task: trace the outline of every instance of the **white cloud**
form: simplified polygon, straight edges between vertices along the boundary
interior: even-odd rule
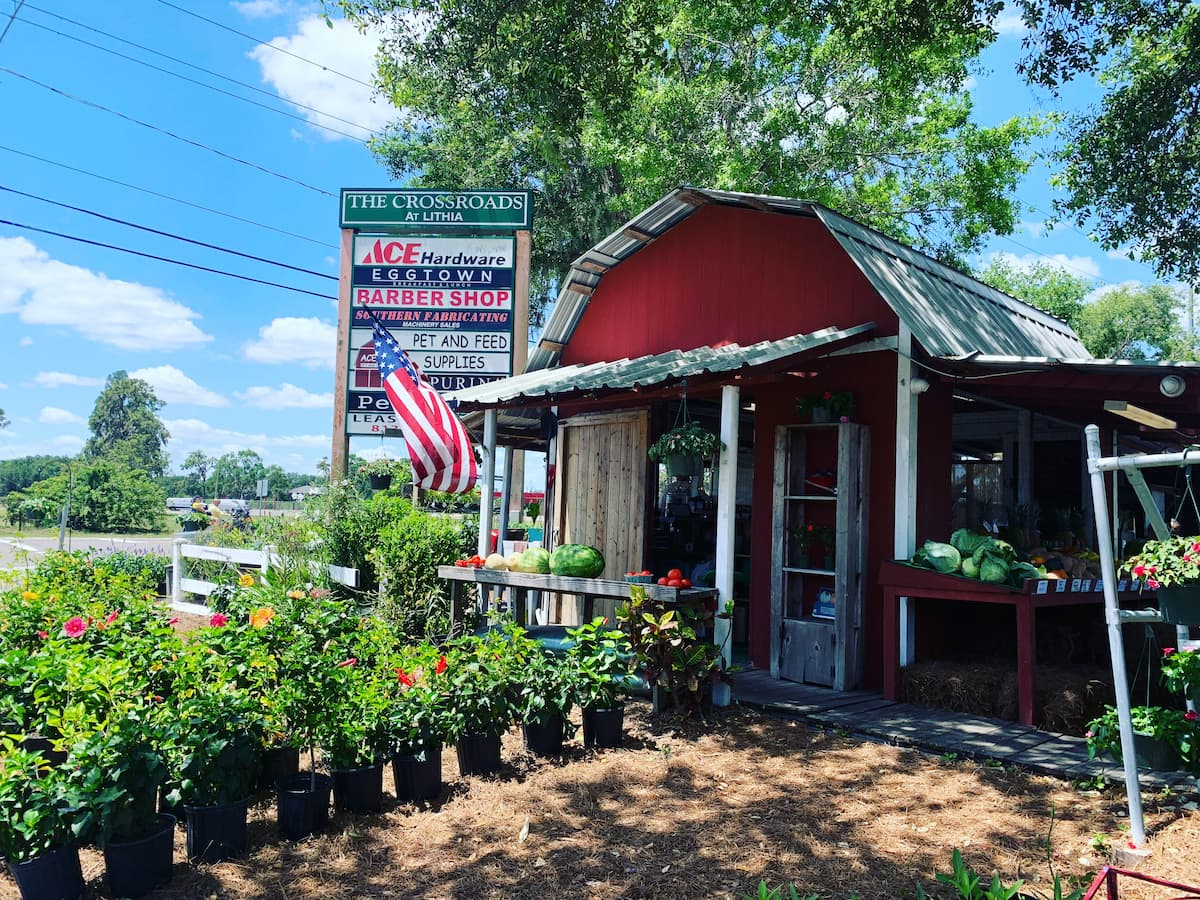
[[[34,384],[40,387],[54,389],[65,386],[80,387],[96,387],[104,384],[104,379],[88,376],[77,375],[69,373],[53,371],[38,372],[32,379]]]
[[[0,430],[0,459],[13,459],[38,455],[74,455],[85,445],[85,439],[78,435],[59,435],[49,438],[43,433],[38,435],[38,439],[28,441],[20,440],[23,435],[10,429]]]
[[[209,407],[224,407],[229,405],[228,399],[203,387],[174,366],[166,365],[135,370],[129,373],[130,377],[141,379],[150,384],[158,398],[166,403],[186,403]]]
[[[999,35],[1014,36],[1023,36],[1028,30],[1019,11],[1007,6],[993,22],[993,27]]]
[[[33,337],[26,336],[21,338],[19,342],[19,346],[24,347],[33,345],[34,341]]]
[[[1003,259],[1015,268],[1028,271],[1038,264],[1066,269],[1070,274],[1085,278],[1096,279],[1101,276],[1101,269],[1095,259],[1089,256],[1069,256],[1065,254],[1043,254],[1029,253],[1018,255],[1006,252],[1000,252],[988,255],[987,262],[997,258]]]
[[[974,90],[978,85],[978,79],[972,75],[966,78],[963,83],[961,89],[968,92]]]
[[[370,29],[364,33],[343,20],[334,20],[331,29],[320,16],[312,15],[300,21],[293,35],[273,38],[268,44],[260,45],[248,54],[260,65],[262,77],[282,98],[294,104],[310,123],[324,127],[316,130],[324,139],[337,140],[344,137],[324,128],[338,129],[362,141],[396,117],[398,111],[372,88],[375,54],[379,44],[379,33]],[[305,61],[318,62],[322,68]]]
[[[333,368],[336,347],[336,326],[313,317],[307,318],[283,317],[274,319],[267,325],[259,329],[258,339],[250,342],[244,347],[244,357],[251,361],[265,363],[288,363],[297,362],[309,368]]]
[[[277,387],[265,386],[253,386],[242,392],[235,392],[235,396],[248,406],[269,409],[300,408],[332,408],[333,398],[332,393],[311,393],[295,385],[285,382]]]
[[[84,424],[86,420],[81,416],[61,408],[50,406],[46,406],[41,409],[38,420],[41,424],[60,425],[73,425]]]
[[[103,274],[55,260],[26,238],[0,238],[0,269],[5,276],[0,288],[0,314],[15,314],[26,324],[68,327],[88,339],[127,350],[170,350],[203,344],[213,339],[190,321],[199,317],[193,310],[171,299],[160,289],[140,284],[112,279]]]
[[[230,4],[234,10],[245,18],[253,20],[281,16],[290,12],[292,8],[291,4],[280,0],[246,0],[246,2],[234,2]]]
[[[1045,235],[1050,229],[1045,221],[1020,221],[1017,226],[1026,231],[1032,238],[1039,238]]]

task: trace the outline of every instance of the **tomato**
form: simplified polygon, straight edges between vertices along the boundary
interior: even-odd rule
[[[668,579],[680,579],[684,576],[681,570],[677,568],[672,568],[667,574]]]
[[[682,580],[678,578],[668,578],[666,582],[666,586],[669,587],[678,588],[682,586]]]
[[[692,583],[688,578],[680,579],[680,587],[684,589],[689,589],[692,587]]]
[[[467,567],[467,560],[455,560],[454,565],[456,567]]]
[[[637,573],[633,572],[634,571],[630,571],[625,573],[626,577],[632,577],[636,576]]]
[[[657,579],[657,584],[663,586],[667,586],[669,579],[665,576]]]
[[[649,569],[645,569],[636,574],[643,576],[652,576],[653,574]]]

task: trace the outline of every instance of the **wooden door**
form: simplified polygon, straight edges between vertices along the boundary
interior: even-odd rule
[[[645,555],[647,457],[649,417],[647,409],[626,412],[579,415],[559,422],[556,476],[553,547],[572,542],[594,546],[603,553],[607,567],[600,577],[619,580],[628,569],[640,569]],[[551,610],[553,620],[578,625],[578,603],[566,602]],[[612,617],[615,602],[597,601],[595,614]]]

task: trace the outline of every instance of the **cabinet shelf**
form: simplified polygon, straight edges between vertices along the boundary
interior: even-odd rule
[[[836,577],[836,571],[832,569],[823,569],[799,567],[783,567],[782,571],[790,573],[805,574],[820,576]]]
[[[789,501],[829,501],[836,502],[838,498],[836,495],[786,495],[783,499]]]

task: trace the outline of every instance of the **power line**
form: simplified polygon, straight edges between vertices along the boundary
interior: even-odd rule
[[[9,68],[0,66],[0,71],[14,76],[77,103],[108,113],[156,132],[267,174],[329,197],[334,197],[332,193],[316,186],[233,155],[195,140],[187,138],[160,127],[120,112],[92,101],[81,98]]]
[[[306,117],[243,96],[121,52],[34,21],[24,20],[28,24],[63,38],[70,40],[223,95],[351,139],[365,144],[363,137],[315,122]],[[45,13],[115,40],[130,44],[145,51],[216,77],[276,99],[277,95],[255,86],[156,51],[52,13]],[[294,103],[299,107],[370,133],[371,129],[300,103]],[[43,13],[37,6],[29,7]]]
[[[337,298],[304,289],[243,275],[167,257],[161,256],[59,232],[5,219],[0,219],[0,224],[38,233],[49,235],[89,245],[117,251],[137,256],[219,275],[235,279],[273,287],[293,292],[304,294],[326,300],[333,300]]]
[[[1000,239],[1005,240],[1037,256],[1047,260],[1062,268],[1072,269],[1083,277],[1091,281],[1098,282],[1101,286],[1109,283],[1076,266],[1058,259],[1051,255],[1043,253],[1006,235],[995,235]]]
[[[289,231],[179,198],[73,166],[3,145],[0,145],[1,150],[43,163],[172,202],[274,232],[286,236],[309,242],[330,249],[337,249],[338,245]]]
[[[259,45],[265,46],[325,71],[369,88],[374,89],[374,85],[358,78],[341,72],[280,47],[275,46],[269,42],[248,34],[218,21],[211,19],[166,0],[157,0],[161,4],[247,39]]]
[[[107,221],[183,242],[250,260],[325,279],[337,281],[337,277],[324,273],[276,261],[165,231],[107,215],[1,185],[0,190],[46,203],[61,208],[67,209]]]
[[[0,42],[2,42],[12,25],[15,21],[25,1],[26,0],[16,0],[16,4],[12,13],[2,32],[0,32]]]

